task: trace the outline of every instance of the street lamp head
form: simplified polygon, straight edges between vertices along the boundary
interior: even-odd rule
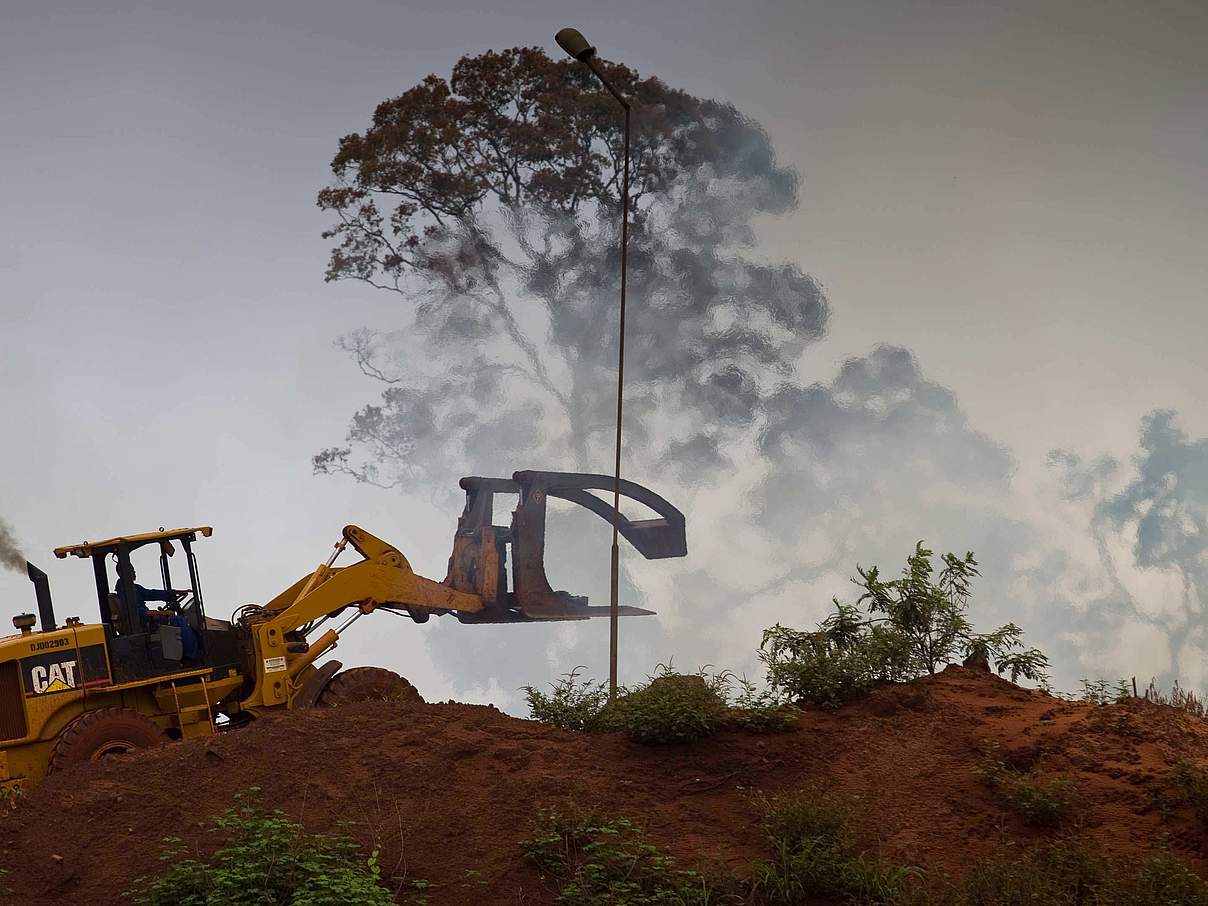
[[[562,29],[556,34],[555,39],[559,46],[572,57],[581,62],[586,62],[596,55],[596,49],[590,45],[583,35],[576,29],[567,27]]]

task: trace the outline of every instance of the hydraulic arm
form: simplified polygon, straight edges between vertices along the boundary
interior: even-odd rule
[[[611,491],[614,478],[605,475],[521,470],[510,479],[473,477],[461,479],[467,502],[459,521],[447,575],[441,583],[416,574],[403,554],[387,542],[356,526],[347,526],[330,559],[244,619],[256,653],[256,685],[243,706],[252,708],[290,703],[313,674],[312,662],[334,647],[342,631],[361,616],[381,608],[403,613],[422,623],[434,614],[451,614],[464,623],[496,623],[587,619],[608,614],[608,608],[589,605],[586,598],[551,588],[544,568],[546,501],[551,496],[583,506],[610,523],[648,560],[686,555],[685,521],[681,512],[660,496],[635,482],[621,481],[620,494],[654,511],[656,517],[638,520],[627,517],[591,490]],[[493,496],[501,493],[519,496],[509,526],[493,525]],[[335,560],[349,545],[364,559],[348,567],[335,567]],[[311,639],[319,628],[350,610],[342,623]],[[648,615],[651,611],[624,605],[622,615]],[[512,562],[510,589],[507,566],[510,551]]]

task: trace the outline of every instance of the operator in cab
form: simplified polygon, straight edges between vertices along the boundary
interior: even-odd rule
[[[143,631],[148,631],[154,623],[160,623],[180,628],[182,649],[182,664],[187,665],[198,663],[200,652],[199,639],[193,627],[180,615],[168,610],[151,611],[147,605],[148,600],[172,604],[188,592],[170,589],[164,590],[148,589],[136,583],[136,572],[132,563],[129,568],[129,578],[134,591],[134,597],[137,603]],[[123,596],[124,579],[118,566],[119,577],[116,581],[114,591],[119,597]]]

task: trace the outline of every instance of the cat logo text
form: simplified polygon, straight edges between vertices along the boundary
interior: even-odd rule
[[[31,694],[37,695],[49,693],[69,691],[76,688],[76,676],[77,662],[73,659],[50,663],[46,665],[32,665],[29,672]]]
[[[27,697],[86,690],[95,686],[108,685],[111,681],[104,644],[96,644],[66,651],[46,652],[21,659],[21,667],[24,689]]]

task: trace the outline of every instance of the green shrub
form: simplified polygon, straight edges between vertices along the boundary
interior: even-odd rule
[[[570,906],[713,906],[742,902],[733,883],[714,883],[697,872],[679,870],[672,859],[646,840],[641,829],[630,820],[551,811],[542,815],[533,836],[525,845],[526,856],[557,886],[558,903]]]
[[[1082,688],[1080,693],[1074,699],[1098,705],[1102,705],[1122,702],[1132,698],[1131,691],[1126,681],[1122,679],[1118,680],[1113,688],[1103,679],[1091,680],[1085,677],[1081,679]]]
[[[366,856],[355,843],[345,837],[312,835],[277,809],[267,813],[256,806],[255,790],[237,796],[237,804],[215,820],[212,828],[226,840],[208,860],[191,857],[180,838],[166,838],[161,860],[167,865],[159,877],[137,879],[132,894],[135,902],[149,906],[390,906],[395,900],[381,882],[376,852]]]
[[[908,559],[901,578],[883,581],[876,566],[866,570],[857,565],[858,578],[851,580],[863,590],[855,606],[833,599],[836,611],[811,633],[777,625],[764,631],[759,654],[767,669],[769,685],[798,702],[832,708],[864,695],[877,684],[911,679],[934,672],[947,663],[962,657],[991,662],[999,673],[1009,673],[1013,682],[1021,676],[1042,683],[1046,681],[1047,658],[1037,649],[1023,647],[1021,629],[1011,622],[989,633],[975,633],[966,615],[973,577],[980,575],[971,551],[961,558],[951,553],[942,556],[943,568],[933,580],[932,552],[920,541]]]
[[[723,688],[717,679],[699,675],[675,674],[669,666],[660,666],[660,672],[649,683],[630,692],[618,701],[620,722],[628,736],[636,741],[649,744],[661,744],[694,742],[712,735],[724,724],[727,708]]]
[[[911,668],[910,644],[905,635],[889,627],[863,623],[858,609],[835,601],[837,612],[821,623],[816,632],[802,632],[778,624],[764,632],[760,648],[760,657],[767,667],[769,683],[774,691],[782,692],[798,703],[834,708],[865,695],[880,683],[905,680],[915,675]],[[859,627],[852,634],[846,630],[853,623]]]
[[[711,674],[703,670],[695,674],[679,674],[669,665],[660,665],[646,683],[630,689],[620,688],[617,700],[609,704],[606,683],[579,679],[579,667],[553,684],[548,695],[530,686],[524,687],[532,718],[551,725],[574,730],[623,732],[636,741],[651,744],[692,742],[709,736],[725,726],[756,732],[783,732],[794,728],[800,711],[772,690],[760,690],[754,684],[727,671]]]
[[[976,769],[976,773],[987,783],[1031,826],[1053,828],[1063,825],[1075,814],[1079,801],[1078,789],[1065,777],[1045,777],[1036,772],[1022,772],[1011,768],[998,759],[993,751],[984,758]]]
[[[589,681],[580,682],[578,678],[582,667],[577,667],[552,685],[552,692],[548,696],[530,685],[523,687],[532,718],[544,723],[570,730],[587,730],[598,729],[598,718],[608,699],[608,688],[606,683]]]
[[[792,731],[796,726],[801,713],[798,708],[785,701],[782,696],[773,690],[759,688],[744,677],[728,677],[738,692],[727,692],[729,707],[726,722],[728,726],[756,733],[775,733]]]
[[[755,864],[752,872],[751,897],[758,906],[794,906],[811,902],[815,896],[862,904],[902,904],[927,902],[922,885],[922,872],[916,868],[889,865],[851,852],[853,844],[847,808],[834,798],[815,791],[803,791],[771,799],[763,798],[758,801],[764,812],[764,825],[772,853],[771,860]]]

